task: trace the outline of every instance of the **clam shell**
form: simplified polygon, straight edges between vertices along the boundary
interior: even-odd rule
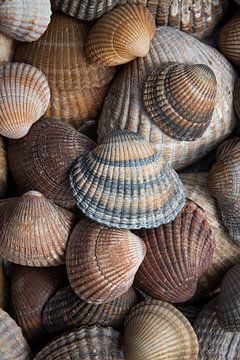
[[[45,112],[50,100],[50,92],[47,80],[43,73],[35,67],[21,63],[9,63],[0,66],[0,131],[1,135],[11,138],[20,138],[26,135],[33,123],[35,123]]]
[[[85,42],[88,31],[88,25],[63,15],[53,15],[51,21],[47,30],[39,40],[30,44],[19,44],[16,50],[15,59],[35,66],[45,74],[48,80],[51,93],[51,100],[46,112],[46,116],[51,116],[71,123],[77,127],[86,120],[93,118],[97,115],[102,105],[108,85],[115,72],[114,68],[107,68],[101,65],[91,64],[87,61],[84,51]]]
[[[238,117],[239,120],[240,118],[240,80],[239,78],[236,82],[234,90],[234,107]]]
[[[14,52],[14,40],[4,34],[0,33],[0,63],[1,65],[12,60]]]
[[[64,253],[68,237],[73,221],[73,214],[69,211],[61,208],[47,199],[40,193],[36,191],[30,191],[19,197],[11,198],[0,200],[0,226],[1,230],[0,237],[0,256],[7,260],[21,265],[34,266],[55,266],[64,263]]]
[[[175,360],[179,359],[190,360],[196,360],[198,352],[198,342],[195,334],[188,320],[174,307],[167,303],[156,300],[147,300],[135,306],[127,317],[124,323],[124,352],[125,360],[142,360],[148,359]]]
[[[8,290],[8,285],[6,273],[3,262],[0,258],[0,308],[5,309],[7,305],[8,295],[9,291]]]
[[[221,52],[231,61],[236,65],[240,65],[240,12],[238,11],[236,15],[228,22],[225,25],[221,30],[220,33],[218,40],[218,46]]]
[[[81,155],[86,153],[95,147],[95,143],[74,129],[71,125],[53,118],[39,120],[36,124],[34,124],[27,135],[22,139],[10,141],[8,147],[8,158],[12,174],[15,181],[22,191],[35,189],[41,192],[49,199],[61,206],[69,208],[73,207],[76,203],[71,192],[69,182],[69,175],[71,167],[76,158]]]
[[[177,175],[167,162],[164,161],[161,152],[157,152],[149,143],[136,133],[124,130],[113,132],[111,136],[89,153],[80,157],[75,163],[72,168],[70,178],[70,184],[78,206],[82,212],[92,219],[98,222],[111,227],[137,229],[144,227],[149,228],[157,227],[161,224],[173,220],[184,205],[185,199],[181,183]]]

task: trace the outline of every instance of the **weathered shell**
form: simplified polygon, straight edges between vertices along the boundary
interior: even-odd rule
[[[82,327],[78,329],[75,329],[67,334],[64,334],[54,340],[44,347],[36,356],[33,360],[62,360],[64,355],[64,359],[99,360],[124,360],[121,345],[120,333],[110,327],[90,326],[92,327]]]
[[[238,79],[235,84],[234,93],[234,107],[237,114],[239,121],[240,119],[240,79]]]
[[[43,73],[35,67],[21,63],[9,63],[0,66],[0,131],[1,135],[11,138],[20,138],[26,135],[33,123],[35,123],[45,112],[50,100],[50,92],[47,80]]]
[[[61,206],[69,208],[73,207],[76,203],[71,192],[69,182],[69,174],[73,163],[77,157],[88,152],[95,147],[95,143],[88,138],[77,131],[71,125],[56,119],[50,118],[40,120],[34,124],[27,135],[22,139],[10,141],[8,147],[8,159],[12,174],[15,181],[22,191],[34,189],[41,192],[49,199]]]
[[[45,74],[48,80],[51,93],[51,100],[45,116],[52,116],[78,126],[85,120],[96,117],[102,105],[108,85],[115,72],[114,68],[107,68],[101,65],[91,64],[87,61],[84,51],[85,41],[88,31],[88,25],[63,15],[53,15],[51,21],[47,30],[39,40],[30,44],[18,44],[15,56],[15,60],[24,62],[35,66]]]
[[[217,85],[215,76],[212,70],[209,66],[201,64],[189,65],[174,63],[170,63],[157,68],[148,76],[143,89],[143,101],[146,109],[151,118],[163,132],[169,136],[178,140],[183,140],[188,141],[195,140],[201,137],[206,130],[210,123],[214,109]]]
[[[5,309],[7,305],[8,299],[8,292],[9,294],[8,287],[8,283],[6,273],[2,259],[0,259],[0,308]]]
[[[170,161],[174,168],[178,169],[186,167],[204,156],[209,152],[219,143],[225,139],[232,131],[236,122],[232,104],[233,100],[233,89],[236,76],[233,68],[224,57],[215,49],[200,42],[196,39],[175,29],[168,27],[158,27],[154,38],[151,43],[149,54],[144,58],[136,59],[123,67],[111,86],[105,100],[99,123],[98,131],[100,141],[115,129],[126,129],[137,132],[151,142],[158,148],[162,148],[164,158]],[[159,66],[167,62],[176,62],[190,65],[200,63],[209,66],[213,71],[216,77],[217,83],[217,91],[215,107],[210,125],[201,138],[193,142],[178,141],[167,136],[162,131],[151,119],[148,115],[144,107],[142,97],[142,90],[147,77],[155,67]]]
[[[135,306],[127,317],[124,323],[124,352],[125,360],[143,360],[148,359],[175,360],[179,359],[190,360],[196,360],[198,352],[198,342],[195,334],[188,320],[173,306],[164,302],[156,300],[147,300]]]
[[[12,60],[14,52],[14,40],[7,36],[7,35],[0,33],[0,63],[1,65]]]
[[[135,229],[156,227],[163,223],[173,220],[184,205],[185,201],[182,185],[177,175],[167,162],[164,161],[161,152],[156,151],[153,146],[136,133],[124,130],[113,132],[111,136],[89,153],[80,157],[75,163],[72,168],[70,178],[70,182],[74,197],[76,198],[78,207],[90,218],[98,222],[111,227]]]
[[[30,191],[19,197],[11,198],[0,200],[0,256],[8,260],[21,265],[34,266],[55,266],[64,263],[64,253],[68,237],[73,221],[73,214],[69,211],[61,208],[47,199],[40,193],[36,191]]]
[[[147,55],[149,51],[150,43],[155,33],[155,26],[154,19],[148,9],[142,6],[132,5],[125,5],[117,8],[102,17],[96,23],[90,30],[86,44],[86,54],[90,61],[107,66],[111,66],[124,64],[138,57],[143,57]]]
[[[225,25],[221,30],[220,33],[218,40],[218,45],[220,50],[229,60],[233,62],[237,65],[240,65],[240,12],[238,11],[236,15],[228,22]]]

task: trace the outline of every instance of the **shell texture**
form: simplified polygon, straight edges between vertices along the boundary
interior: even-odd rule
[[[237,114],[239,121],[240,119],[240,80],[239,78],[236,82],[234,90],[234,107]]]
[[[197,317],[201,311],[203,307],[203,305],[201,304],[192,305],[186,304],[179,304],[177,307],[177,308],[188,320],[191,324],[192,326],[195,322]]]
[[[5,309],[7,305],[8,295],[8,286],[6,273],[2,259],[0,259],[0,308]]]
[[[240,65],[240,12],[238,11],[236,15],[228,22],[225,25],[221,30],[220,33],[218,40],[218,45],[221,52],[231,61],[236,65]]]
[[[0,33],[0,65],[1,65],[7,62],[12,61],[13,56],[14,52],[14,40],[4,34]]]

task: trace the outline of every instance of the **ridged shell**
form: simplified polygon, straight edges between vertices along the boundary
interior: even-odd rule
[[[93,222],[87,219],[82,219],[74,228],[70,235],[66,251],[66,264],[69,281],[72,288],[78,296],[89,303],[98,304],[110,302],[125,293],[131,286],[138,268],[142,261],[146,252],[146,248],[144,242],[138,237],[127,230],[113,229],[104,226]]]
[[[239,121],[240,119],[240,79],[238,79],[235,84],[234,93],[234,107],[237,114]]]
[[[0,33],[0,63],[1,65],[12,60],[14,51],[14,40],[4,34]]]
[[[41,193],[34,191],[30,191],[19,197],[11,198],[0,200],[0,256],[8,260],[21,265],[34,266],[55,266],[63,263],[66,244],[73,221],[73,214],[69,211],[61,208],[44,197]]]
[[[73,163],[77,157],[88,152],[95,147],[95,143],[91,140],[74,129],[71,125],[56,119],[51,118],[40,120],[34,124],[27,135],[22,139],[10,141],[8,145],[8,159],[12,174],[15,181],[22,191],[34,189],[39,191],[44,194],[47,198],[64,207],[70,208],[74,206],[76,202],[73,197],[69,183],[69,174]]]
[[[173,220],[184,205],[185,201],[184,191],[177,175],[167,162],[164,161],[161,152],[156,151],[153,146],[136,133],[124,130],[113,132],[111,136],[89,153],[80,157],[75,163],[72,168],[70,178],[70,182],[74,197],[76,198],[78,207],[90,218],[98,222],[111,227],[135,229],[156,227],[163,223]]]
[[[195,334],[188,320],[174,307],[167,303],[156,300],[147,300],[135,306],[127,317],[124,323],[124,355],[125,360],[153,360],[157,359],[166,360],[176,360],[180,359],[189,360],[196,360],[198,352],[198,342]]]
[[[50,92],[47,80],[43,73],[35,67],[21,63],[9,63],[0,66],[0,131],[1,135],[11,138],[20,138],[26,135],[33,123],[35,123],[45,112],[49,103],[50,97]]]
[[[0,259],[0,308],[5,309],[7,305],[8,295],[9,291],[8,290],[8,285],[6,273],[2,259]]]
[[[115,72],[114,68],[107,68],[101,65],[91,64],[87,61],[84,51],[85,42],[88,31],[88,25],[63,15],[53,15],[51,21],[47,30],[39,40],[30,44],[18,44],[15,56],[15,60],[24,62],[35,66],[45,74],[48,80],[51,93],[51,100],[45,116],[52,116],[78,126],[86,120],[93,118],[97,115],[102,105],[108,85]]]
[[[186,317],[191,324],[192,326],[195,322],[197,317],[201,311],[203,307],[203,305],[195,304],[197,305],[181,304],[179,305],[177,305],[177,309]]]
[[[179,140],[191,141],[200,138],[206,130],[210,123],[215,106],[216,88],[217,90],[216,78],[211,68],[203,64],[189,65],[174,63],[170,63],[154,69],[147,79],[143,89],[143,101],[146,109],[151,118],[164,133],[173,138]]]
[[[115,129],[126,129],[137,132],[151,142],[158,148],[163,148],[163,157],[171,163],[175,169],[183,168],[200,159],[213,149],[216,145],[225,139],[232,131],[236,122],[232,105],[233,99],[233,91],[236,75],[233,68],[224,57],[215,49],[200,42],[196,39],[175,29],[168,27],[157,28],[156,34],[151,43],[149,54],[144,58],[136,59],[123,67],[114,81],[111,86],[106,97],[100,119],[98,131],[100,141]],[[200,63],[209,66],[213,71],[217,80],[217,91],[215,107],[210,125],[201,138],[193,142],[178,141],[167,136],[162,131],[149,117],[144,107],[142,97],[142,90],[147,77],[155,68],[167,62],[176,62],[190,65]]]
[[[73,359],[86,360],[124,360],[121,346],[120,333],[110,327],[90,326],[92,327],[82,327],[78,329],[75,329],[67,334],[64,334],[52,341],[37,354],[34,360],[62,360],[63,358],[67,360]]]
[[[222,28],[218,39],[218,45],[220,50],[229,60],[233,62],[237,65],[240,65],[240,12],[238,11],[236,15]]]
[[[143,57],[147,55],[149,51],[150,43],[155,33],[155,26],[154,19],[148,9],[142,6],[132,5],[124,5],[113,10],[99,19],[91,29],[86,44],[86,54],[90,61],[107,66],[112,66],[124,64],[138,57]]]

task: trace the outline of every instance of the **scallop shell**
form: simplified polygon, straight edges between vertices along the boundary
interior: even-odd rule
[[[20,138],[26,135],[33,123],[35,123],[45,112],[50,99],[50,92],[47,80],[43,73],[33,66],[21,63],[9,63],[0,66],[0,131],[1,135],[11,138]]]
[[[233,91],[236,75],[233,68],[224,57],[215,49],[200,42],[196,39],[175,29],[168,27],[157,28],[156,34],[151,43],[149,54],[144,58],[136,59],[123,67],[116,78],[113,82],[109,90],[105,100],[100,118],[98,130],[100,142],[114,130],[119,129],[126,129],[137,132],[159,149],[162,148],[163,153],[163,157],[171,163],[175,169],[183,168],[189,165],[203,157],[227,137],[232,131],[236,123],[236,118],[234,114],[232,103],[233,101]],[[147,77],[155,68],[167,62],[176,62],[190,65],[200,63],[209,66],[215,74],[217,82],[217,91],[215,107],[210,125],[201,138],[193,142],[178,141],[167,136],[162,131],[151,119],[148,115],[144,107],[142,97],[142,90]]]
[[[127,317],[124,323],[124,352],[125,360],[142,360],[148,359],[175,360],[179,359],[190,360],[196,360],[198,352],[198,342],[195,334],[189,322],[176,308],[169,304],[158,300],[147,300],[135,306]]]
[[[21,265],[34,266],[55,266],[64,263],[64,253],[68,237],[73,221],[73,214],[69,211],[61,208],[54,204],[40,193],[36,191],[30,191],[19,197],[11,198],[0,200],[0,226],[1,230],[0,237],[0,256],[8,260]]]
[[[115,72],[114,68],[107,68],[101,65],[91,64],[87,61],[84,51],[85,42],[88,31],[88,25],[63,15],[53,15],[48,28],[44,35],[37,41],[30,44],[18,44],[15,56],[16,60],[25,62],[35,66],[41,70],[46,76],[48,80],[51,93],[51,100],[46,112],[46,116],[51,116],[71,123],[77,127],[86,120],[93,118],[97,115],[102,105],[108,85],[112,78]]]
[[[10,141],[8,147],[8,158],[11,171],[15,181],[21,190],[25,191],[35,189],[41,192],[49,199],[61,206],[69,208],[73,207],[76,203],[71,192],[69,182],[69,174],[73,163],[77,157],[88,152],[95,147],[95,143],[74,129],[71,125],[53,118],[40,120],[32,126],[27,136],[19,140]]]
[[[240,12],[238,11],[236,15],[228,22],[225,25],[221,30],[220,33],[218,40],[218,46],[221,52],[231,61],[236,65],[240,65]]]
[[[236,82],[234,90],[234,107],[238,117],[239,120],[240,118],[240,80],[239,78]]]
[[[193,297],[196,291],[198,278],[209,267],[215,247],[215,242],[214,235],[205,213],[201,208],[192,201],[188,200],[185,206],[177,216],[175,220],[167,224],[154,229],[142,229],[136,234],[144,240],[147,250],[145,258],[139,268],[135,278],[135,286],[149,295],[154,298],[169,302],[176,303],[184,302]]]
[[[8,285],[6,273],[3,262],[0,258],[0,308],[5,309],[7,305],[8,301],[8,293],[9,293],[8,289]]]
[[[111,227],[135,229],[144,227],[149,228],[157,227],[161,224],[173,220],[184,205],[185,199],[181,183],[177,175],[174,171],[163,159],[161,152],[157,152],[151,145],[139,135],[125,130],[113,132],[111,136],[93,150],[84,156],[80,157],[73,166],[70,177],[70,184],[78,206],[82,212],[92,219],[98,222]]]
[[[12,60],[14,52],[14,44],[15,46],[14,40],[4,34],[0,33],[0,63],[1,65],[7,62],[13,61]]]

